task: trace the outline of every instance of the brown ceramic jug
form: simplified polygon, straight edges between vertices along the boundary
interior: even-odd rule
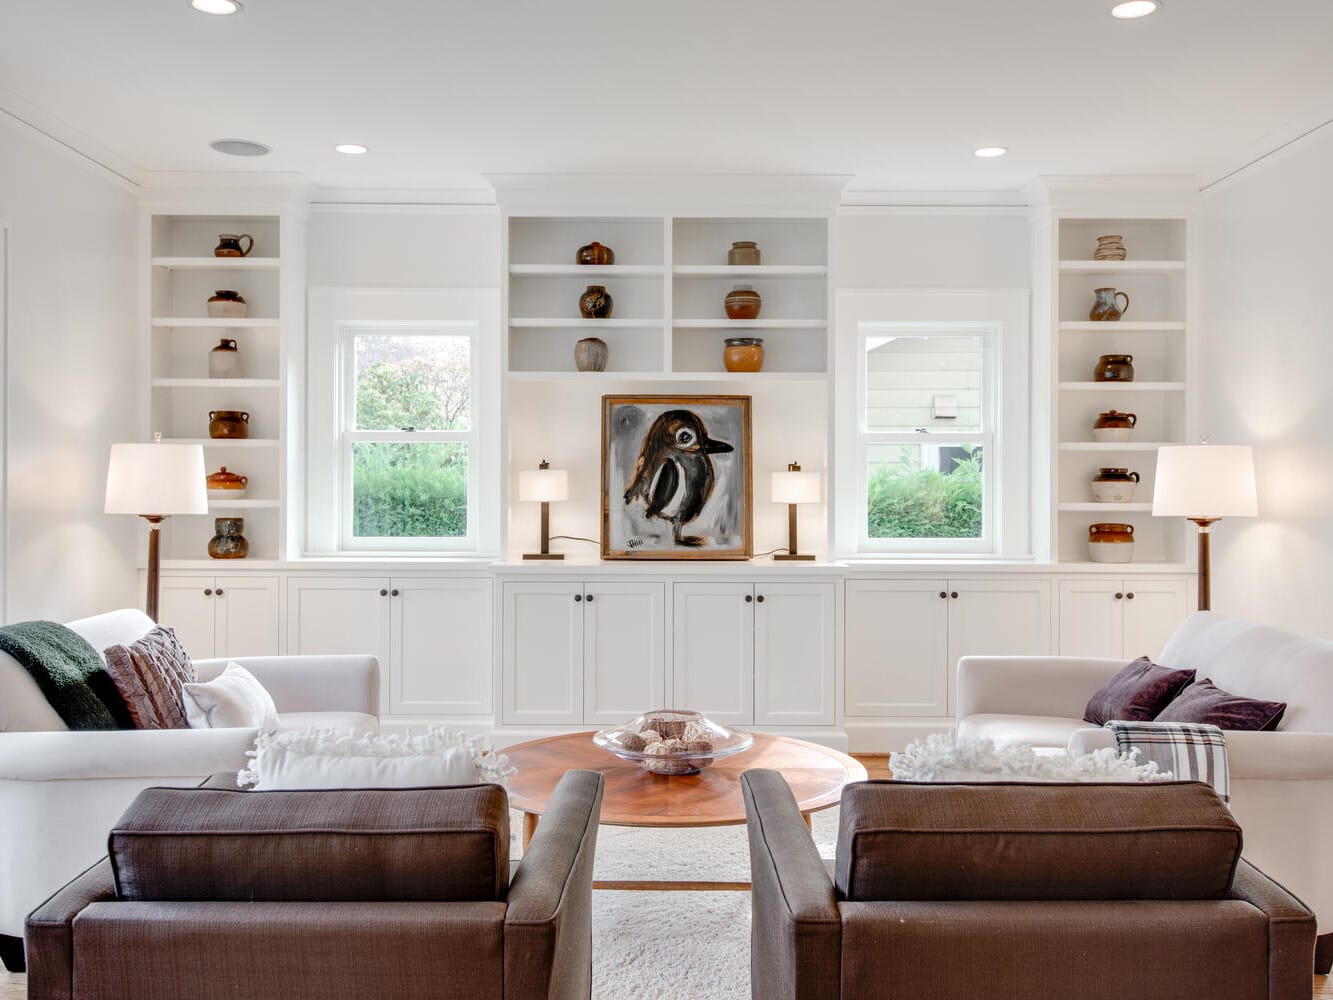
[[[1114,409],[1100,413],[1094,422],[1093,435],[1095,441],[1125,441],[1130,440],[1132,429],[1136,426],[1137,416],[1133,413],[1123,413]]]
[[[602,266],[613,265],[615,261],[614,251],[610,248],[594,241],[579,248],[576,257],[576,262],[580,265],[591,265]]]
[[[209,434],[212,439],[248,439],[250,414],[245,411],[225,410],[209,411]]]
[[[1094,382],[1134,382],[1135,373],[1132,355],[1118,354],[1109,354],[1099,356],[1093,375]]]
[[[248,485],[248,477],[229,472],[224,465],[219,471],[206,476],[206,488],[209,497],[213,499],[239,499],[245,495]]]
[[[240,517],[215,517],[215,534],[208,544],[207,551],[210,557],[217,559],[236,559],[245,558],[249,552],[249,542],[243,535],[244,519]]]
[[[1134,546],[1134,529],[1132,525],[1121,523],[1095,523],[1089,526],[1088,548],[1091,561],[1101,563],[1126,563],[1132,560]]]
[[[1127,468],[1107,467],[1100,469],[1092,481],[1093,501],[1103,503],[1132,503],[1136,487],[1140,480],[1139,472],[1130,472]]]
[[[758,318],[762,305],[761,295],[750,286],[736,286],[725,296],[724,307],[728,318],[735,320],[752,320]]]
[[[249,255],[254,245],[253,237],[248,234],[219,234],[219,242],[213,252],[215,257],[245,257]],[[241,240],[248,240],[249,244],[242,249]]]

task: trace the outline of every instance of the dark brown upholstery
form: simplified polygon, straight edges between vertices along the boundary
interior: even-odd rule
[[[1196,783],[1102,785],[1091,795],[1087,784],[921,783],[883,781],[852,784],[843,793],[837,857],[837,890],[846,901],[891,900],[1221,899],[1226,895],[1241,848],[1241,828],[1208,785]]]
[[[840,836],[836,871],[864,889],[906,885],[918,893],[933,885],[948,898],[845,898],[822,863],[787,785],[776,771],[751,770],[742,775],[750,835],[753,890],[752,996],[757,1000],[936,1000],[1151,997],[1155,1000],[1310,1000],[1315,917],[1299,900],[1242,860],[1219,898],[1180,898],[1182,881],[1159,860],[1144,856],[1197,827],[1200,855],[1209,856],[1188,879],[1211,895],[1211,877],[1236,829],[1210,789],[1190,782],[1159,785],[1155,796],[1131,800],[1126,786],[1060,786],[1015,784],[991,786],[992,813],[986,834],[975,786],[935,786],[940,797],[920,794],[928,786],[874,782],[847,786],[841,822],[863,824],[861,833],[888,816],[915,838],[898,841],[911,857],[894,859],[885,840],[861,846],[860,865],[845,858],[857,836]],[[1145,879],[1134,874],[1136,898],[997,899],[994,884],[1021,891],[1020,872],[1039,882],[1054,882],[1020,856],[1026,851],[1044,852],[1086,891],[1093,881],[1030,830],[1040,819],[1060,825],[1046,837],[1084,846],[1087,867],[1120,866],[1094,837],[1100,823],[1119,836],[1134,827],[1134,812],[1152,802],[1157,828],[1170,836],[1127,842],[1147,868],[1158,871],[1171,898],[1144,897]],[[951,878],[944,861],[951,838],[967,845],[960,876]],[[951,822],[956,832],[931,843],[926,837],[930,821]],[[910,859],[933,870],[917,878],[904,871]],[[989,857],[979,845],[986,836],[994,840],[989,873],[982,865]],[[898,870],[893,878],[878,875],[879,864]],[[911,817],[898,814],[909,803],[919,808]],[[959,894],[963,885],[975,887],[973,899]]]
[[[224,778],[182,793],[197,799],[172,818],[166,798],[152,795],[119,824],[121,861],[134,868],[134,885],[179,893],[189,884],[200,894],[195,899],[118,900],[109,859],[72,882],[28,918],[29,997],[39,1000],[232,1000],[236,997],[337,1000],[392,997],[396,1000],[588,1000],[591,992],[591,878],[604,778],[598,772],[570,771],[560,780],[542,822],[502,898],[470,901],[389,900],[382,893],[402,878],[386,869],[401,862],[429,881],[426,863],[453,864],[446,850],[419,837],[409,822],[412,807],[422,809],[419,825],[438,832],[447,816],[494,825],[495,796],[505,806],[504,792],[489,786],[445,789],[338,790],[304,793],[244,793],[227,791]],[[289,812],[296,825],[291,842],[311,854],[331,854],[330,879],[288,845],[272,848],[274,862],[305,870],[313,881],[297,899],[246,901],[235,898],[239,882],[189,875],[174,879],[147,872],[152,864],[201,869],[235,860],[243,815],[258,816],[270,823],[255,842],[276,837],[276,817]],[[328,834],[340,817],[380,875],[360,882],[350,872],[356,859],[346,842]],[[296,880],[261,881],[268,891],[290,892]],[[225,828],[216,837],[204,836],[208,813]],[[344,898],[350,888],[364,889],[372,900]],[[378,821],[390,832],[368,837]],[[149,842],[159,837],[175,847],[152,847]],[[300,822],[314,818],[313,830],[301,831]],[[428,859],[413,855],[403,847],[419,847]]]

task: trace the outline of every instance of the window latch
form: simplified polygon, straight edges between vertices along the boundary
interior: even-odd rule
[[[916,433],[925,434],[930,433],[929,429],[924,427],[918,427],[914,429]]]
[[[406,432],[414,432],[415,428],[412,426],[409,426],[400,428],[401,431]]]

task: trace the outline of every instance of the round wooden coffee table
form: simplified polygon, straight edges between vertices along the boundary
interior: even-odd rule
[[[846,754],[809,742],[785,737],[756,734],[751,749],[719,760],[695,775],[655,775],[594,745],[591,731],[537,739],[502,750],[517,771],[508,781],[509,805],[523,813],[523,846],[527,846],[558,780],[569,769],[585,769],[603,772],[605,782],[600,822],[605,825],[668,828],[705,827],[745,824],[746,817],[739,779],[741,772],[753,768],[777,769],[785,778],[808,825],[811,813],[838,805],[844,785],[867,778],[866,768]],[[749,889],[749,882],[597,882],[594,887],[606,889]]]

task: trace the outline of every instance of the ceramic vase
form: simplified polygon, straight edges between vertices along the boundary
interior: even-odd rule
[[[577,370],[581,372],[600,372],[605,371],[609,354],[607,344],[599,338],[591,337],[579,340],[575,346],[575,362]]]
[[[215,534],[208,544],[207,549],[209,556],[216,559],[236,559],[245,558],[249,552],[249,542],[243,535],[244,519],[240,517],[215,517]]]
[[[754,241],[735,241],[728,252],[728,266],[758,266],[761,262],[761,253]]]
[[[244,439],[249,437],[249,413],[245,411],[225,410],[209,411],[209,436],[213,439]]]
[[[1118,321],[1129,308],[1130,300],[1128,294],[1110,287],[1094,289],[1095,301],[1088,318],[1093,321]],[[1118,300],[1124,298],[1124,305],[1120,306]]]
[[[1093,380],[1099,382],[1134,382],[1135,374],[1132,355],[1118,354],[1099,355],[1093,374]]]
[[[752,320],[758,318],[762,305],[761,295],[750,286],[735,286],[725,297],[724,306],[728,318],[735,320]]]
[[[613,265],[615,261],[615,255],[613,249],[594,241],[579,248],[576,255],[576,263],[580,265],[591,265],[602,266]]]
[[[246,318],[248,311],[248,305],[244,297],[234,290],[218,290],[207,300],[206,309],[209,318],[223,318],[227,319]]]
[[[209,352],[208,365],[209,377],[214,379],[235,378],[240,377],[240,356],[236,340],[224,338]]]
[[[253,237],[248,234],[220,234],[218,243],[213,252],[214,256],[223,258],[236,257],[247,257],[251,252],[254,245]],[[249,241],[245,247],[241,247],[241,241]]]
[[[1092,481],[1091,488],[1093,500],[1100,503],[1132,503],[1140,477],[1138,472],[1130,472],[1127,468],[1109,467],[1111,468],[1101,468]]]
[[[1134,549],[1133,525],[1119,523],[1096,523],[1089,526],[1088,550],[1091,561],[1098,563],[1126,563],[1131,561]]]
[[[604,286],[589,285],[578,301],[582,318],[608,319],[612,316],[614,305],[613,297],[609,294]]]
[[[723,356],[725,369],[730,372],[753,373],[761,372],[764,359],[764,350],[762,338],[740,337],[740,338],[726,338]]]

